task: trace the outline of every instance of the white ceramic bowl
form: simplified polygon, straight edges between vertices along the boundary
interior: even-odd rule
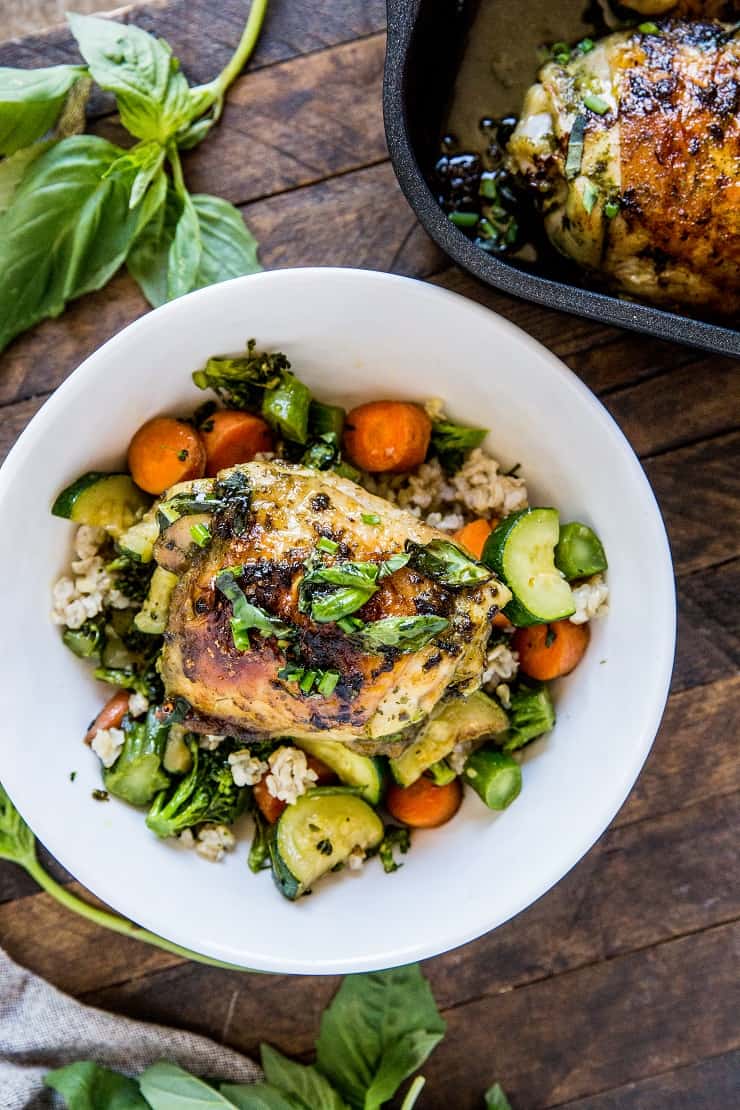
[[[0,471],[0,575],[3,591],[0,778],[42,843],[90,890],[126,916],[182,945],[242,966],[276,972],[343,973],[386,967],[434,955],[477,937],[524,909],[556,883],[592,845],[622,805],[648,753],[665,704],[673,657],[675,616],[672,568],[664,527],[650,487],[632,450],[607,412],[570,371],[526,334],[491,312],[452,293],[411,280],[362,270],[299,269],[259,274],[202,290],[150,313],[107,342],[60,387],[27,428]],[[69,559],[73,527],[48,513],[56,492],[87,469],[120,467],[131,433],[154,413],[188,412],[204,399],[189,376],[213,353],[238,351],[252,335],[262,347],[284,350],[317,396],[349,405],[373,398],[444,398],[454,418],[491,428],[487,448],[507,465],[521,462],[533,502],[558,506],[564,519],[584,520],[597,528],[609,556],[610,613],[592,626],[592,642],[582,665],[557,690],[558,724],[550,737],[529,747],[522,795],[503,815],[493,815],[471,791],[458,818],[442,829],[417,834],[402,869],[388,877],[374,861],[357,876],[345,872],[322,883],[313,896],[292,905],[279,895],[268,872],[255,877],[246,869],[247,838],[218,866],[149,833],[140,812],[115,799],[104,805],[90,799],[101,778],[97,758],[80,741],[85,728],[111,690],[91,679],[88,667],[68,652],[49,619],[50,587]]]

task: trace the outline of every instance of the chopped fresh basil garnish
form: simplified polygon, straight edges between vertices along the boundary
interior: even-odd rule
[[[582,195],[582,199],[584,208],[589,215],[592,211],[599,195],[599,189],[590,181],[586,181]]]
[[[575,178],[580,173],[583,155],[586,121],[586,117],[580,113],[575,118],[570,132],[565,165],[565,175],[568,180]]]
[[[378,579],[380,580],[392,574],[406,565],[410,559],[409,553],[398,553],[381,562],[379,568]]]
[[[367,525],[372,526],[378,526],[381,522],[381,518],[378,514],[374,513],[370,513],[366,514],[364,512],[361,516],[362,521]]]
[[[316,543],[316,549],[329,554],[335,554],[339,548],[339,544],[327,537],[321,536]]]
[[[234,571],[228,569],[221,572],[215,579],[216,588],[231,602],[232,610],[231,626],[234,645],[240,651],[250,651],[249,630],[255,630],[265,637],[274,636],[284,637],[292,635],[294,629],[288,624],[271,616],[262,609],[248,601],[240,586],[236,582]]]
[[[202,523],[198,523],[191,526],[190,533],[192,539],[199,547],[204,548],[212,541],[212,534],[208,525]]]
[[[390,617],[366,624],[357,635],[364,648],[369,651],[381,651],[385,648],[394,648],[404,652],[418,651],[449,626],[449,621],[445,618],[429,615]]]
[[[406,549],[410,556],[410,566],[441,584],[451,588],[460,588],[474,586],[490,580],[492,576],[491,570],[469,556],[458,545],[446,540],[434,540],[424,546],[407,540]]]
[[[609,110],[609,103],[602,97],[595,94],[587,94],[583,99],[584,106],[600,116],[605,115]]]

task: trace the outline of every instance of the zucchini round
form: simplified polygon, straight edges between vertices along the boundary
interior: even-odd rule
[[[384,834],[383,823],[375,811],[352,788],[324,787],[309,791],[284,810],[276,826],[271,843],[271,854],[275,883],[286,898],[294,900],[309,891],[320,878],[339,864],[344,863],[356,847],[366,851],[379,846]]]
[[[153,514],[148,512],[144,517],[125,531],[118,541],[119,550],[133,559],[142,563],[146,563],[152,561],[154,545],[159,536],[159,526]]]
[[[503,609],[504,615],[518,627],[561,620],[575,613],[575,604],[570,586],[555,565],[554,553],[559,537],[559,516],[557,510],[550,508],[527,508],[504,519],[487,539],[481,559],[508,585],[514,596]]]
[[[167,626],[168,615],[171,596],[179,576],[157,565],[152,576],[147,596],[141,609],[134,618],[134,624],[137,630],[144,633],[156,635],[163,634]]]
[[[115,537],[121,536],[149,506],[151,499],[139,489],[128,474],[109,474],[98,472],[87,472],[62,491],[52,505],[52,514],[82,524],[102,528]]]
[[[411,786],[428,769],[451,753],[457,744],[495,735],[508,729],[508,719],[506,713],[496,702],[481,691],[477,691],[465,698],[458,698],[447,702],[434,712],[421,729],[416,738],[400,756],[390,760],[391,771],[396,782],[403,787]]]
[[[296,746],[326,764],[339,778],[344,785],[357,788],[361,796],[371,805],[378,805],[383,793],[384,779],[382,762],[378,759],[362,755],[350,749],[339,741],[310,739],[295,739]]]

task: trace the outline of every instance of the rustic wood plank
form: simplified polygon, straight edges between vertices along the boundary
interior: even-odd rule
[[[533,1108],[557,1105],[587,1094],[691,1064],[703,1057],[736,1050],[740,1039],[737,1021],[738,998],[733,968],[738,956],[739,926],[719,927],[698,937],[682,939],[511,992],[494,995],[447,1013],[448,1031],[446,1039],[424,1069],[436,1106],[455,1106],[456,1110],[480,1107],[480,1093],[497,1078],[509,1094],[514,1106]]]
[[[716,1056],[605,1092],[566,1103],[557,1103],[561,1110],[696,1110],[701,1107],[710,1110],[722,1110],[736,1105],[740,1072],[740,1051]]]
[[[737,520],[740,479],[738,475],[738,459],[740,455],[740,431],[724,436],[714,437],[691,446],[668,452],[646,460],[645,467],[665,519],[677,574],[686,574],[740,555],[740,530]]]
[[[709,359],[703,356],[696,361],[677,368],[667,368],[665,374],[608,395],[605,399],[606,406],[625,432],[639,456],[651,455],[693,442],[706,437],[734,431],[740,426],[740,390],[738,386],[738,360],[716,356]]]
[[[425,1067],[431,1106],[479,1107],[481,1092],[495,1079],[502,1081],[516,1107],[550,1106],[693,1063],[705,1056],[735,1050],[740,1039],[736,1019],[737,1001],[730,987],[740,928],[727,924],[699,935],[677,940],[513,989],[491,990],[489,954],[475,946],[476,982],[486,996],[446,1010],[448,1036]],[[86,1001],[127,1014],[167,1022],[175,1013],[180,1023],[199,1031],[218,1031],[224,1041],[252,1055],[263,1039],[296,1056],[311,1053],[321,1012],[337,985],[334,979],[241,976],[188,965],[84,996]],[[424,965],[438,999],[443,998],[451,954]],[[508,953],[502,947],[498,957],[506,962]]]
[[[672,685],[674,691],[705,684],[736,675],[740,666],[740,616],[736,599],[740,596],[740,558],[678,580],[677,587],[678,608],[678,643]]]
[[[613,823],[612,828],[670,812],[740,790],[740,762],[737,758],[737,738],[740,733],[740,676],[735,674],[725,680],[675,693],[669,699],[665,715],[647,763],[625,804]]]
[[[233,53],[248,13],[248,0],[221,0],[217,5],[210,0],[156,0],[150,3],[118,8],[116,18],[121,22],[130,22],[169,41],[191,83],[196,84],[210,80],[221,70]],[[385,0],[343,0],[340,5],[331,0],[271,0],[263,33],[249,67],[255,69],[382,31],[385,27]],[[76,44],[65,25],[52,30],[0,44],[0,66],[27,68],[80,61]],[[94,111],[111,110],[111,100],[101,98],[94,105]]]
[[[381,107],[381,90],[386,36],[376,34],[368,38],[300,57],[246,74],[231,87],[220,123],[203,143],[183,157],[186,180],[191,191],[214,193],[240,205],[387,159]],[[115,143],[128,147],[131,140],[114,115],[99,120],[91,130]]]

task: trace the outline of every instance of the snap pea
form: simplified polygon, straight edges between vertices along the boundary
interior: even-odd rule
[[[340,406],[326,404],[313,400],[310,404],[308,420],[308,425],[311,436],[317,438],[323,435],[332,434],[336,436],[337,442],[341,441],[346,414],[344,409]]]
[[[494,810],[502,810],[508,807],[520,793],[522,785],[522,777],[520,765],[510,756],[494,748],[485,747],[471,754],[466,762],[463,773],[464,780],[470,784],[488,807]]]
[[[304,444],[308,437],[308,417],[311,398],[309,389],[291,373],[284,371],[280,383],[276,388],[265,391],[262,403],[262,415],[269,425],[285,438],[293,442]]]
[[[566,579],[571,580],[590,576],[603,571],[607,568],[607,561],[603,546],[594,531],[585,524],[578,522],[571,522],[560,527],[559,536],[554,555],[555,566],[562,572]]]

